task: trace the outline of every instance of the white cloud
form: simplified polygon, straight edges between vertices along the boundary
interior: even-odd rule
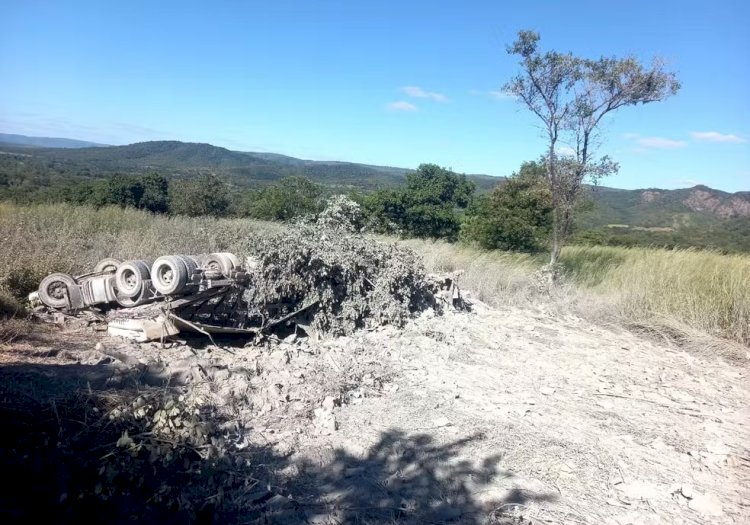
[[[643,152],[645,148],[652,149],[679,149],[687,146],[688,142],[681,140],[677,140],[661,137],[644,137],[634,133],[627,133],[622,136],[641,147],[636,149],[639,152]]]
[[[567,146],[560,146],[556,148],[557,155],[558,154],[564,156],[574,156],[576,155],[576,151],[571,147]]]
[[[491,97],[497,100],[507,100],[515,98],[514,96],[503,91],[494,90],[492,91],[488,91],[487,94]]]
[[[640,145],[646,147],[657,149],[679,149],[687,146],[687,142],[680,140],[676,140],[660,137],[641,137],[635,140]]]
[[[729,143],[744,143],[748,141],[734,134],[724,134],[714,131],[708,131],[706,132],[691,132],[691,135],[694,140],[710,142]]]
[[[426,91],[420,87],[416,86],[405,86],[401,88],[401,91],[411,97],[418,98],[424,98],[432,100],[438,102],[447,102],[448,98],[444,95],[440,93]]]
[[[387,108],[391,110],[396,111],[414,112],[418,111],[418,107],[410,102],[404,101],[398,101],[387,104]]]

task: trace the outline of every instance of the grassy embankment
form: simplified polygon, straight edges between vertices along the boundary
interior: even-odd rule
[[[562,261],[567,270],[566,285],[554,293],[551,299],[572,306],[579,313],[674,334],[703,333],[750,345],[750,255],[722,255],[707,251],[598,247],[568,247],[563,251]],[[86,270],[103,257],[131,258],[135,255],[147,259],[169,253],[191,253],[238,250],[255,236],[279,229],[280,225],[240,219],[176,218],[149,215],[142,212],[112,208],[97,210],[61,205],[45,205],[24,207],[0,202],[0,312],[13,309],[24,295],[35,288],[44,276],[54,271],[74,273]],[[423,256],[427,270],[434,271],[464,270],[463,287],[477,292],[481,300],[499,305],[517,302],[546,300],[538,292],[539,279],[534,275],[544,262],[545,258],[523,254],[483,251],[461,245],[415,240],[402,241]]]

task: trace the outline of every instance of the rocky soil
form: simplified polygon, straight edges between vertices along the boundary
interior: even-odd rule
[[[29,488],[21,476],[14,491],[0,498],[0,516],[8,523],[33,515],[32,502],[47,502],[61,516],[80,517],[71,501],[104,499],[104,508],[127,497],[108,492],[105,470],[114,456],[136,461],[149,449],[151,469],[161,465],[147,443],[160,442],[159,454],[172,454],[183,441],[195,450],[170,471],[182,477],[169,512],[190,509],[190,522],[294,523],[562,523],[579,524],[750,523],[750,454],[748,356],[720,357],[709,351],[688,351],[647,340],[615,327],[594,326],[579,318],[540,308],[492,309],[476,301],[471,312],[427,310],[401,328],[383,326],[318,340],[293,335],[244,346],[235,341],[213,347],[200,340],[137,344],[111,338],[87,328],[47,328],[37,325],[32,334],[0,348],[0,413],[3,429],[19,428],[28,398],[34,398],[38,409],[24,436],[4,432],[2,466],[47,473]],[[56,450],[90,426],[116,431],[116,438],[91,455],[92,466],[102,466],[89,494],[64,465],[67,458]],[[57,391],[67,384],[88,399],[109,399],[95,411],[102,418],[66,423]],[[218,484],[204,482],[204,470],[191,467],[197,462],[207,465],[219,456],[234,465]],[[197,432],[198,424],[209,406],[216,424]],[[56,452],[45,465],[35,465],[33,455],[40,450]],[[168,405],[152,406],[158,396],[171,395]],[[34,431],[47,437],[30,443]],[[161,522],[178,518],[164,511]]]

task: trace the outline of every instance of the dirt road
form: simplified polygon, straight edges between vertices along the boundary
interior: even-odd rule
[[[733,361],[656,343],[619,329],[593,326],[579,318],[538,309],[492,309],[477,303],[472,312],[425,313],[401,330],[387,327],[330,340],[289,339],[259,347],[193,350],[184,345],[131,344],[85,331],[43,334],[3,349],[1,361],[92,365],[113,374],[135,368],[152,378],[168,378],[173,386],[224,407],[238,422],[238,446],[262,443],[284,461],[266,461],[278,481],[281,512],[268,514],[270,522],[361,523],[589,523],[593,524],[750,523],[750,386],[746,356]]]

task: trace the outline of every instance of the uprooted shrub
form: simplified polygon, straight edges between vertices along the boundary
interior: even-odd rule
[[[409,249],[367,238],[319,228],[298,227],[282,233],[256,240],[247,250],[246,255],[257,258],[259,262],[243,298],[250,306],[250,314],[264,320],[281,318],[304,308],[307,319],[296,323],[309,330],[337,335],[350,333],[356,329],[385,324],[400,326],[413,314],[429,307],[435,307],[434,288],[416,254]]]
[[[348,232],[357,232],[361,230],[363,226],[363,213],[359,204],[349,198],[345,195],[337,195],[332,197],[328,200],[324,209],[318,216],[316,225],[326,228]]]

